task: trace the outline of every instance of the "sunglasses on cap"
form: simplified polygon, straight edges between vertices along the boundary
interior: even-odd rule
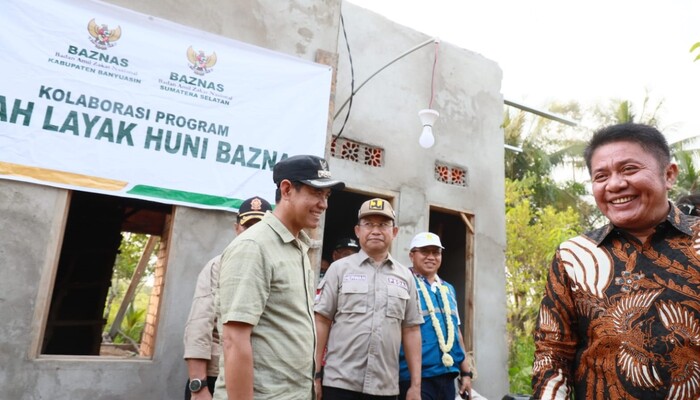
[[[677,206],[684,214],[689,215],[696,216],[700,216],[700,213],[698,209],[695,205],[686,203],[682,203],[684,204],[678,204]]]

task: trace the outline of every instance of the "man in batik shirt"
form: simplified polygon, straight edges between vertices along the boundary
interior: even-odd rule
[[[700,219],[682,213],[669,202],[667,194],[675,182],[679,168],[671,162],[667,141],[657,129],[640,124],[622,124],[608,127],[595,133],[583,154],[592,180],[593,194],[598,208],[611,221],[608,225],[562,243],[557,250],[551,266],[535,332],[536,351],[533,372],[533,394],[535,399],[569,399],[572,393],[575,399],[661,399],[696,400],[700,397],[700,243]]]

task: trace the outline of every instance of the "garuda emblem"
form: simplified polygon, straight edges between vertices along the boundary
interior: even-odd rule
[[[195,74],[199,75],[203,75],[212,71],[212,67],[217,63],[217,57],[215,52],[207,56],[202,50],[196,51],[190,46],[187,50],[187,57],[191,64],[190,67]]]
[[[115,29],[110,29],[106,24],[98,25],[93,17],[88,24],[88,31],[91,37],[90,40],[96,47],[103,50],[114,46],[116,41],[121,37],[121,29],[118,25]]]

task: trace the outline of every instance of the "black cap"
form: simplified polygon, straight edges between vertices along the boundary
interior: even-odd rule
[[[239,224],[243,225],[250,221],[254,219],[262,219],[266,212],[272,210],[270,203],[260,197],[256,196],[248,199],[243,202],[239,208],[238,219]]]
[[[356,240],[352,238],[341,238],[336,241],[336,242],[333,248],[335,250],[343,248],[348,248],[359,249],[359,246]]]
[[[273,180],[275,184],[279,186],[280,182],[285,179],[292,181],[298,181],[315,188],[329,188],[337,190],[341,190],[346,186],[343,182],[331,179],[331,174],[329,170],[327,161],[323,158],[312,155],[296,155],[277,162],[274,167],[273,172]]]

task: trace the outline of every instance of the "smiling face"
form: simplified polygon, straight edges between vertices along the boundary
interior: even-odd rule
[[[415,248],[410,251],[409,255],[413,268],[420,274],[426,277],[431,283],[435,278],[437,272],[441,265],[442,257],[442,249],[437,246],[423,246],[425,247]]]
[[[331,193],[331,189],[325,188],[324,189],[316,188],[303,184],[299,191],[292,197],[297,221],[299,228],[318,228],[321,218],[328,205],[328,199]]]
[[[652,233],[656,225],[664,220],[669,210],[667,191],[674,185],[678,172],[677,166],[672,163],[661,167],[653,154],[646,151],[636,142],[618,141],[602,145],[595,150],[591,158],[591,174],[593,194],[598,208],[615,226],[623,229],[643,241]]]
[[[295,236],[304,228],[314,228],[318,227],[323,213],[328,207],[328,199],[332,190],[327,188],[321,189],[302,184],[297,190],[289,180],[283,180],[280,185],[281,199],[277,206],[273,212]]]

